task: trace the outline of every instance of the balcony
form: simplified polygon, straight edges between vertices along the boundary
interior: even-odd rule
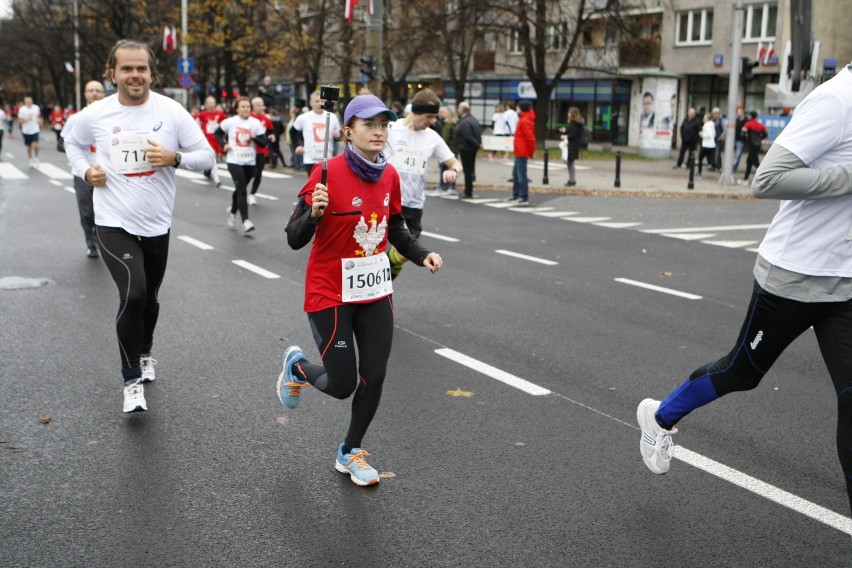
[[[650,38],[632,38],[624,40],[619,44],[618,49],[619,66],[622,68],[659,68],[661,53],[661,42],[658,36]]]

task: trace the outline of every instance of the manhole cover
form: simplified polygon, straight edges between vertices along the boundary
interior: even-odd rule
[[[51,280],[47,278],[28,278],[16,276],[6,277],[0,278],[0,290],[12,290],[36,288],[44,286],[51,283]]]

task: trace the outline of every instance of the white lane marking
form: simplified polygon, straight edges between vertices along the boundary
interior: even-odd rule
[[[575,215],[579,214],[579,212],[573,211],[549,211],[545,212],[539,212],[535,214],[546,217],[561,217]]]
[[[233,263],[239,266],[257,274],[265,278],[272,279],[276,279],[280,278],[280,276],[272,272],[266,270],[258,266],[243,260],[232,260],[232,264]]]
[[[507,208],[514,207],[516,203],[510,202],[495,202],[491,203],[488,203],[487,206],[497,208]]]
[[[463,354],[454,350],[447,348],[435,349],[436,353],[469,368],[520,390],[534,396],[541,396],[551,394],[550,390],[539,386]]]
[[[495,252],[500,254],[530,261],[547,265],[558,265],[558,262],[556,262],[515,252],[510,251],[502,249],[495,250]]]
[[[715,233],[685,233],[675,234],[661,233],[660,235],[665,237],[672,238],[689,241],[694,240],[698,240],[707,239],[715,236]]]
[[[563,220],[573,221],[579,223],[588,223],[593,224],[611,220],[611,217],[564,217]]]
[[[202,250],[213,250],[214,247],[203,242],[185,235],[181,235],[177,238]]]
[[[40,163],[37,169],[41,173],[47,176],[53,180],[68,180],[73,179],[73,175],[69,172],[50,163]]]
[[[206,180],[210,179],[203,175],[203,173],[181,169],[175,169],[175,175],[182,178],[186,179],[195,180]]]
[[[421,231],[421,236],[425,236],[436,239],[449,242],[460,242],[459,239],[442,235],[429,232],[425,231]]]
[[[599,223],[594,223],[595,225],[605,227],[607,228],[620,229],[628,228],[638,226],[642,224],[641,222],[603,222]]]
[[[5,154],[7,158],[12,159],[14,158],[14,154],[10,153],[12,152],[8,152]]]
[[[729,248],[743,248],[743,247],[755,244],[757,241],[750,240],[748,241],[730,241],[722,240],[716,241],[706,240],[702,240],[701,243],[707,244]]]
[[[220,187],[222,190],[229,191],[234,191],[235,189],[235,187],[222,184]]]
[[[292,175],[265,170],[264,170],[262,174],[262,178],[277,179],[289,179],[293,177]]]
[[[279,200],[279,198],[275,196],[258,192],[258,193],[255,194],[256,197],[273,201],[275,201]]]
[[[757,247],[751,247],[744,249],[749,252],[753,252],[755,253],[759,252],[759,248]]]
[[[48,182],[49,183],[52,185],[59,187],[61,187],[63,186],[62,182],[53,179],[49,179]]]
[[[530,206],[522,207],[518,206],[517,205],[509,209],[512,211],[527,213],[532,213],[545,212],[553,210],[553,207],[528,207]]]
[[[76,191],[74,187],[70,186],[62,186],[63,189],[70,193],[75,194],[76,194]]]
[[[840,531],[852,535],[852,519],[849,518],[788,492],[680,446],[674,446],[674,457],[682,461],[740,487],[827,525]]]
[[[0,178],[5,179],[29,179],[29,176],[22,171],[15,167],[12,163],[0,162]],[[9,157],[13,157],[11,155],[7,154]]]
[[[457,198],[458,200],[473,204],[488,204],[500,201],[499,199],[491,198],[475,198],[465,199]]]
[[[624,278],[615,278],[614,281],[638,287],[660,292],[680,297],[691,300],[699,300],[704,298],[702,296],[676,290],[655,285]]]
[[[666,229],[646,229],[641,232],[656,234],[663,233],[678,233],[711,232],[745,230],[767,229],[770,225],[766,224],[754,224],[752,225],[739,225],[721,226],[699,227],[678,228]]]

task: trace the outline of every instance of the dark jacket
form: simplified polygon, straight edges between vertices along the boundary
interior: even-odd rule
[[[475,152],[482,146],[481,129],[479,123],[473,115],[469,113],[459,119],[454,132],[454,140],[458,151],[468,153]]]
[[[566,137],[568,141],[568,161],[575,161],[579,159],[580,147],[585,127],[583,123],[571,121],[567,128]]]
[[[703,124],[703,122],[696,114],[696,117],[692,119],[686,118],[681,125],[681,139],[683,144],[695,144],[699,139]]]
[[[456,123],[445,121],[442,126],[442,130],[441,133],[442,137],[455,156],[458,154],[458,150],[455,144],[454,138],[454,134]]]
[[[536,150],[535,129],[535,112],[532,110],[520,112],[519,120],[514,137],[514,144],[513,148],[515,157],[526,158],[530,158],[534,156]]]

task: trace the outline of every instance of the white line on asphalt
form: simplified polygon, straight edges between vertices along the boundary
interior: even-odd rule
[[[71,186],[62,186],[63,189],[70,193],[75,194],[76,194],[76,190]]]
[[[242,260],[232,260],[232,264],[233,263],[239,266],[266,278],[271,279],[275,279],[280,278],[280,276],[272,272],[266,270],[260,267],[246,261]]]
[[[210,179],[203,175],[203,173],[181,169],[175,169],[175,175],[182,178],[186,179],[195,180],[206,180]]]
[[[611,217],[563,217],[564,220],[572,221],[580,223],[588,223],[592,224],[607,221],[611,219]]]
[[[739,241],[717,240],[702,240],[701,243],[707,244],[729,248],[742,248],[754,244],[758,241],[748,240],[750,241]]]
[[[48,182],[49,183],[52,185],[59,187],[61,187],[63,186],[62,182],[53,179],[49,179]]]
[[[262,174],[262,178],[277,179],[289,179],[293,177],[292,175],[283,173],[276,172],[272,171],[265,170]]]
[[[541,396],[551,394],[551,391],[513,375],[451,349],[447,348],[435,349],[436,353],[469,368],[534,396]]]
[[[450,242],[459,242],[459,239],[442,235],[429,232],[425,231],[421,231],[421,235],[440,240]]]
[[[689,450],[681,446],[674,446],[674,457],[682,461],[731,483],[777,503],[845,533],[852,535],[852,519],[839,514],[732,468]]]
[[[178,238],[181,240],[202,250],[213,250],[214,247],[203,242],[188,236],[184,235],[180,235]]]
[[[279,198],[275,196],[258,192],[258,193],[255,194],[256,197],[273,201],[277,201]]]
[[[515,204],[511,202],[510,202],[498,201],[500,202],[496,202],[488,203],[487,206],[497,208],[509,208],[514,206]]]
[[[539,212],[535,214],[544,217],[559,217],[575,215],[579,214],[579,212],[573,211],[549,211],[545,212]]]
[[[12,159],[14,158],[14,154],[10,153],[12,152],[8,152],[5,154],[7,158]]]
[[[655,285],[624,278],[615,278],[614,280],[618,282],[638,287],[660,292],[680,297],[691,300],[698,300],[703,299],[701,296]]]
[[[682,233],[705,232],[712,231],[710,232],[743,230],[748,230],[765,229],[770,226],[767,224],[755,224],[751,225],[739,225],[721,226],[699,227],[678,228],[666,229],[646,229],[641,232],[656,234],[663,233]]]
[[[660,233],[661,236],[683,240],[691,241],[692,240],[698,240],[707,239],[715,236],[715,233],[684,233],[674,234],[664,233]]]
[[[38,167],[38,171],[43,174],[54,180],[68,180],[73,179],[73,175],[69,172],[50,163],[40,163]]]
[[[30,177],[23,172],[10,163],[0,162],[0,178],[5,179],[27,179]]]
[[[528,207],[530,206],[523,207],[516,204],[511,204],[514,206],[509,209],[512,211],[527,213],[536,213],[552,211],[555,208],[551,207]]]
[[[643,224],[639,222],[601,222],[599,223],[594,223],[595,225],[604,227],[609,228],[617,229],[621,229],[633,227]]]
[[[499,250],[495,250],[496,253],[517,258],[539,263],[547,265],[558,265],[558,263],[553,261],[531,256],[502,249],[497,249]]]

